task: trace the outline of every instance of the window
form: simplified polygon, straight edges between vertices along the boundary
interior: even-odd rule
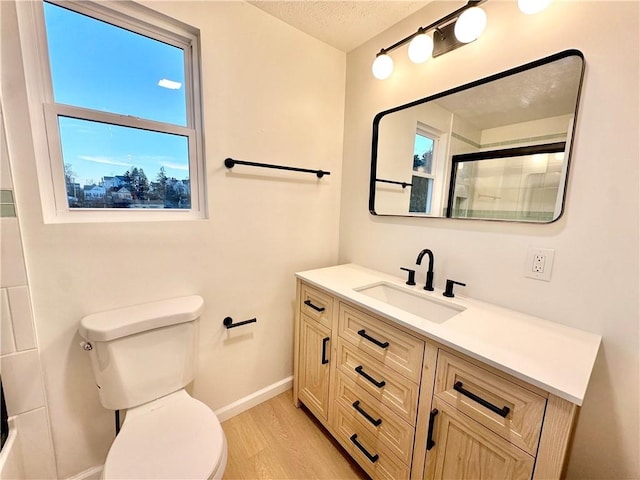
[[[49,165],[38,165],[41,190],[50,188],[50,195],[44,195],[45,219],[59,221],[191,219],[204,217],[204,172],[197,30],[131,2],[68,2],[46,1],[41,4],[33,1],[36,21],[33,33],[40,41],[48,55],[39,59],[42,99]],[[51,187],[42,184],[53,181]]]
[[[428,214],[432,213],[432,203],[435,179],[434,152],[438,137],[433,133],[428,131],[426,127],[419,123],[416,132],[414,146],[412,184],[409,208],[409,212],[416,213],[424,213]]]

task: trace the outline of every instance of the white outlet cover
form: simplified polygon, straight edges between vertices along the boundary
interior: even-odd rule
[[[524,276],[530,278],[539,280],[550,281],[555,251],[554,249],[532,247],[528,247],[524,269]],[[540,272],[534,270],[534,260],[537,255],[544,256],[543,270]]]

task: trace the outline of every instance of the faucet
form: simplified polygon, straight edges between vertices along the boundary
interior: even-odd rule
[[[416,265],[420,265],[423,257],[426,253],[429,258],[429,262],[425,286],[423,287],[425,290],[432,291],[434,290],[433,285],[433,275],[434,277],[433,269],[434,259],[433,252],[428,249],[423,249],[419,254],[416,261]]]

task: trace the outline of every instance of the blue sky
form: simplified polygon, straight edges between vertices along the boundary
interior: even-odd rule
[[[433,151],[433,141],[431,138],[418,134],[415,135],[414,151],[414,155],[418,155],[420,159],[424,153],[428,151]],[[430,171],[426,173],[431,173]]]
[[[45,2],[44,6],[54,95],[55,102],[97,110],[143,118],[183,126],[187,125],[186,115],[184,57],[182,49],[169,45]],[[182,179],[188,178],[188,145],[186,137],[141,130],[64,117],[60,117],[59,122],[65,164],[71,164],[77,182],[83,185],[92,180],[98,183],[103,176],[121,175],[133,166],[143,168],[150,181],[154,180],[160,167],[164,165],[167,176]],[[163,79],[180,84],[180,88],[166,88],[158,84]]]

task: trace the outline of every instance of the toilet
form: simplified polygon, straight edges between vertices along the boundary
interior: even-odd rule
[[[227,442],[218,418],[208,406],[189,395],[184,387],[193,380],[197,354],[199,318],[204,306],[203,297],[192,295],[88,315],[81,320],[79,331],[84,340],[83,347],[88,351],[101,403],[107,409],[127,411],[119,433],[113,441],[104,464],[102,479],[221,479],[227,464]]]

